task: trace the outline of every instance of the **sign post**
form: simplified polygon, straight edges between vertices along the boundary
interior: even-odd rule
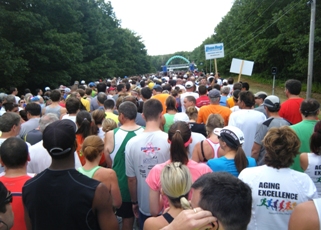
[[[214,63],[215,73],[216,75],[218,72],[217,63],[216,59],[219,58],[223,58],[224,56],[224,44],[222,43],[218,43],[216,44],[205,45],[204,47],[205,49],[205,56],[206,60],[209,60],[214,59]],[[211,65],[211,61],[210,62],[210,66],[212,66]],[[210,67],[210,72],[211,70],[211,68],[212,67]]]
[[[273,77],[273,82],[272,95],[274,95],[275,87],[275,79],[277,72],[277,67],[272,67],[272,72],[271,70]]]
[[[230,69],[230,72],[233,73],[239,74],[238,79],[239,82],[241,79],[241,75],[244,75],[251,76],[252,74],[254,63],[253,61],[241,60],[242,59],[233,58],[232,61]]]
[[[214,59],[215,71],[215,75],[219,74],[218,73],[217,64],[216,58]]]
[[[242,60],[240,68],[240,70],[238,78],[238,82],[240,82],[242,72],[244,64],[244,60]]]

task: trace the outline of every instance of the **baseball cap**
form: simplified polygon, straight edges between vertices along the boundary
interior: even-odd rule
[[[195,84],[191,81],[187,81],[185,84],[185,88],[187,88],[188,89],[193,87],[194,85]]]
[[[62,119],[64,120],[59,120],[52,123],[48,125],[45,129],[43,133],[43,144],[44,148],[48,151],[50,155],[57,156],[59,156],[67,153],[70,152],[75,142],[76,138],[75,132],[76,130],[76,126],[74,122],[68,119]]]
[[[222,138],[224,142],[226,142],[228,146],[237,147],[243,144],[244,142],[244,135],[242,131],[238,128],[233,126],[227,126],[223,128],[215,128],[213,132],[213,133]]]
[[[75,81],[74,84],[75,85],[79,85],[79,81]]]
[[[213,89],[209,91],[208,96],[208,97],[213,98],[217,98],[221,96],[220,91],[216,89]]]
[[[108,91],[112,91],[116,90],[116,88],[111,86],[111,87],[108,88]]]
[[[45,91],[50,91],[50,87],[45,87]]]
[[[35,97],[32,97],[30,101],[33,102],[41,101],[39,100],[41,99],[37,96],[33,96]]]
[[[85,81],[83,80],[81,80],[81,84],[85,84]]]
[[[154,89],[158,92],[162,92],[162,90],[163,90],[161,86],[156,84],[156,85],[153,86],[153,90]]]
[[[91,82],[87,85],[90,87],[94,87],[95,85],[95,83],[93,82]]]
[[[67,87],[65,89],[65,93],[70,93],[71,91],[71,89]]]
[[[150,82],[148,85],[148,87],[152,90],[155,84],[156,83]]]
[[[267,97],[267,93],[263,91],[260,91],[254,94],[255,98],[259,98],[264,99]]]
[[[274,109],[278,109],[280,106],[280,101],[279,97],[278,97],[274,95],[271,95],[269,96],[264,99],[263,106],[267,106],[266,107]]]
[[[187,114],[183,112],[178,112],[180,113],[176,113],[174,116],[174,120],[173,118],[174,123],[178,121],[182,121],[187,123],[189,122],[189,118]]]

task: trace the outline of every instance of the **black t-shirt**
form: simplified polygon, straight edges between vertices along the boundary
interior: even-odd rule
[[[192,132],[196,132],[201,134],[205,136],[203,137],[207,137],[206,129],[204,124],[199,124],[194,122],[190,122],[189,125]]]
[[[32,226],[32,229],[37,230],[52,230],[66,230],[75,229],[79,230],[96,229],[100,229],[97,218],[92,211],[92,205],[95,191],[100,182],[84,176],[74,169],[62,170],[55,170],[46,169],[35,177],[26,182],[23,188],[23,202],[29,214]]]

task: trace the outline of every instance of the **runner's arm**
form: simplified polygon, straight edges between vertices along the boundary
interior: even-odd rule
[[[106,161],[107,166],[108,168],[112,168],[112,160],[110,156],[110,153],[113,151],[114,147],[114,133],[112,129],[111,131],[109,131],[105,134],[104,145],[104,153]]]
[[[151,215],[156,217],[159,214],[162,209],[163,203],[160,195],[160,191],[156,191],[151,189],[149,191],[149,195],[150,211]]]
[[[111,196],[108,189],[104,184],[100,183],[97,187],[96,189],[94,198],[93,203],[93,207],[92,207],[98,220],[99,226],[100,224],[100,229],[105,229],[118,230],[118,222],[115,215],[113,211],[112,201]]]
[[[261,147],[262,146],[257,143],[255,142],[254,141],[251,153],[251,157],[255,159],[256,160],[258,159]]]

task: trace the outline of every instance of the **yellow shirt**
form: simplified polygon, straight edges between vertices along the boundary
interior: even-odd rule
[[[227,99],[226,103],[228,108],[231,108],[235,106],[234,99],[233,101],[233,96],[231,96],[231,97]]]
[[[89,113],[90,111],[90,102],[87,100],[83,98],[81,98],[81,102],[84,106]]]
[[[115,121],[118,126],[119,123],[118,116],[111,112],[105,112],[106,116],[106,118],[109,118]]]

